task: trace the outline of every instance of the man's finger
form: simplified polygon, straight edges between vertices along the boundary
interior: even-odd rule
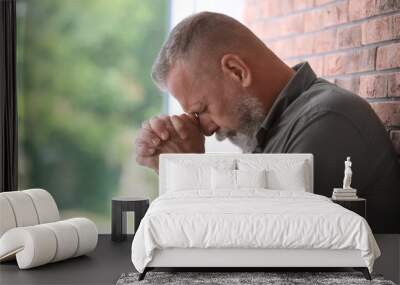
[[[173,125],[176,131],[181,139],[187,139],[188,135],[185,123],[182,119],[175,115],[171,117],[172,126]]]
[[[167,140],[168,139],[170,135],[168,131],[168,128],[165,121],[166,121],[166,119],[157,117],[154,117],[150,119],[149,122],[151,128],[156,134],[159,137],[163,140]]]
[[[141,129],[135,141],[135,145],[146,145],[156,147],[161,143],[161,139],[152,131],[147,129]]]
[[[140,156],[152,156],[156,153],[156,149],[152,147],[150,147],[146,145],[142,145],[138,144],[140,145],[136,145],[136,154]]]
[[[185,114],[180,114],[182,115],[178,116],[186,122],[187,122],[191,123],[194,126],[198,128],[200,128],[200,125],[198,117],[194,116],[196,115],[189,114],[183,113]]]
[[[137,156],[136,158],[136,162],[140,165],[154,169],[157,173],[158,171],[158,156],[145,157],[141,156]]]
[[[142,122],[141,127],[143,129],[147,129],[151,130],[151,126],[150,125],[149,120],[146,120]]]
[[[170,136],[177,136],[176,130],[175,129],[171,121],[171,117],[166,115],[163,115],[158,117],[162,120],[165,125],[168,131]]]

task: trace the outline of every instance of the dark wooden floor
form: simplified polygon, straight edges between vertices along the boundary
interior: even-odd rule
[[[0,263],[0,285],[17,284],[115,284],[122,273],[135,271],[130,258],[132,237],[129,237],[126,241],[118,243],[112,242],[110,235],[99,235],[99,240],[96,250],[86,256],[83,256],[26,270],[19,270],[16,261],[4,263]]]

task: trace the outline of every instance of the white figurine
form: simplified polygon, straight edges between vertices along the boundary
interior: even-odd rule
[[[345,162],[344,180],[343,181],[343,189],[352,189],[351,185],[352,173],[352,168],[351,170],[352,162],[350,161],[350,157],[347,157],[347,159]]]

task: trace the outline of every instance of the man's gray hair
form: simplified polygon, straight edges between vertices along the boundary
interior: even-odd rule
[[[224,47],[236,45],[242,42],[238,39],[249,33],[242,33],[246,29],[250,34],[254,36],[244,25],[232,18],[223,14],[208,12],[201,12],[188,17],[183,20],[174,27],[161,49],[153,65],[151,76],[157,85],[162,88],[166,88],[166,80],[169,73],[178,60],[182,60],[194,55],[194,51],[201,51],[206,52],[211,56],[213,51],[218,51],[222,44]]]

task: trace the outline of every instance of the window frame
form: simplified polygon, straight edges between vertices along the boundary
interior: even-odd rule
[[[16,0],[6,0],[0,2],[0,130],[1,134],[0,145],[0,192],[7,191],[16,191],[18,187],[18,145],[17,112],[16,81]]]

